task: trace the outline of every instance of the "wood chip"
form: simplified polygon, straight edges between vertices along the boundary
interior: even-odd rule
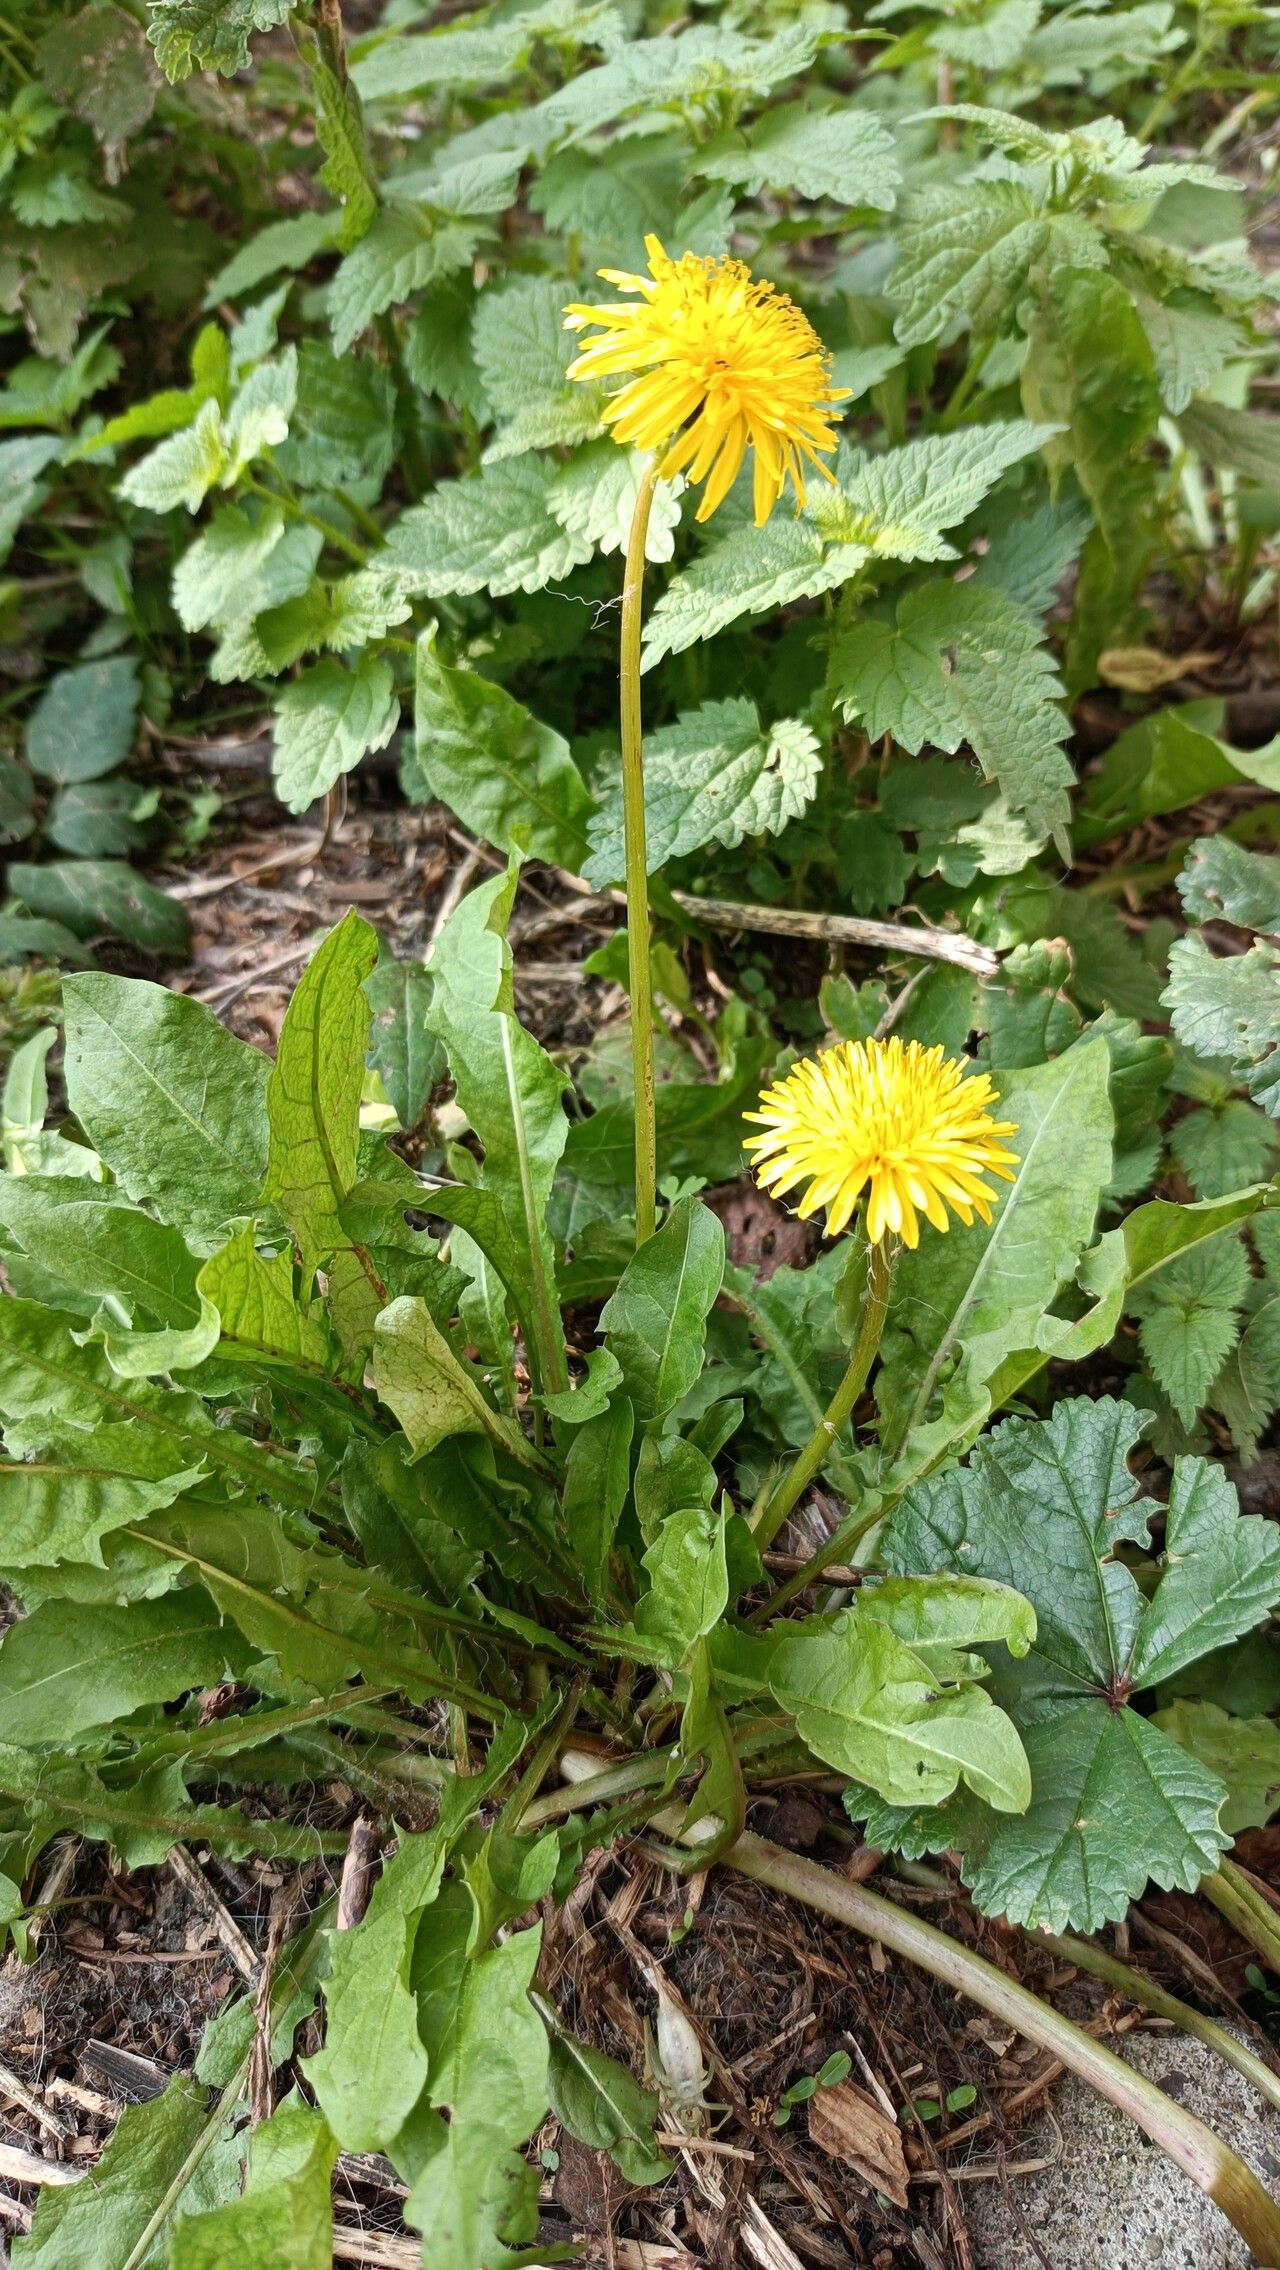
[[[849,2163],[873,2189],[882,2193],[903,2211],[908,2205],[906,2162],[900,2130],[868,2093],[849,2080],[831,2087],[818,2089],[808,2102],[808,2129],[811,2142],[835,2160]]]
[[[45,2159],[19,2148],[0,2144],[0,2180],[23,2185],[55,2187],[69,2185],[81,2180],[82,2171],[59,2162]]]

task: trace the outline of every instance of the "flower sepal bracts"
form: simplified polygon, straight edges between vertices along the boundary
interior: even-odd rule
[[[943,1233],[950,1227],[948,1208],[968,1227],[976,1214],[989,1224],[996,1193],[981,1178],[989,1174],[1011,1183],[1018,1160],[1003,1144],[1018,1131],[1013,1123],[995,1121],[987,1107],[998,1101],[987,1074],[973,1073],[937,1048],[894,1039],[844,1042],[802,1062],[761,1096],[759,1109],[744,1116],[763,1129],[746,1140],[757,1182],[777,1197],[807,1183],[796,1212],[804,1219],[824,1208],[828,1235],[845,1229],[865,1191],[867,1237],[872,1246],[892,1234],[913,1250],[919,1242],[919,1214]]]
[[[674,261],[652,234],[645,239],[650,277],[602,269],[602,278],[639,297],[634,303],[572,304],[565,309],[566,329],[602,326],[569,367],[569,378],[591,382],[626,374],[630,381],[608,400],[603,416],[618,443],[663,454],[656,470],[660,479],[682,474],[694,485],[706,483],[696,517],[704,523],[728,494],[749,448],[754,457],[754,520],[763,526],[789,479],[802,506],[806,462],[829,480],[834,478],[821,458],[837,446],[831,411],[849,393],[830,384],[830,358],[808,320],[791,299],[736,260],[686,254]]]

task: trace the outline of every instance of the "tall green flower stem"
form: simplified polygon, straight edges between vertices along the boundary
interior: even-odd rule
[[[635,1134],[635,1210],[637,1247],[653,1235],[656,1215],[656,1138],[650,940],[640,684],[642,605],[646,541],[657,470],[651,459],[640,481],[630,527],[625,563],[620,642],[620,721]]]
[[[754,1543],[760,1552],[768,1547],[829,1454],[857,1404],[879,1349],[886,1317],[892,1267],[886,1241],[879,1240],[869,1248],[867,1282],[855,1342],[846,1372],[824,1415],[782,1479],[753,1530]]]
[[[1280,2264],[1280,2208],[1240,2158],[1209,2128],[1147,2078],[995,1966],[932,1925],[836,1871],[778,1847],[748,1832],[726,1853],[722,1864],[891,1950],[1043,2048],[1125,2114],[1198,2184],[1235,2226],[1260,2264]],[[715,1834],[714,1823],[702,1822],[682,1837],[680,1807],[657,1815],[650,1826],[687,1843]]]

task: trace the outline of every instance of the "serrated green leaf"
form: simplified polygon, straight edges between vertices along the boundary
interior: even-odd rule
[[[249,41],[251,33],[270,30],[286,21],[294,0],[222,0],[151,0],[148,36],[155,49],[157,60],[171,82],[184,80],[196,69],[212,69],[228,77],[246,68],[250,62]]]
[[[486,231],[482,220],[462,220],[415,207],[386,206],[362,240],[347,254],[329,288],[329,315],[335,353],[345,354],[361,332],[385,310],[446,277],[468,268]]]
[[[1010,321],[1034,267],[1048,271],[1105,265],[1106,253],[1100,233],[1077,213],[1042,211],[1027,188],[1012,179],[932,186],[912,192],[900,206],[895,231],[899,251],[888,286],[900,309],[894,332],[905,347],[937,338],[957,316],[965,318],[977,338],[994,336]]]
[[[811,803],[822,767],[818,738],[797,719],[783,719],[762,732],[754,703],[739,698],[706,704],[648,737],[645,747],[646,848],[650,873],[714,840],[732,849],[748,835],[778,833]],[[620,784],[587,826],[592,852],[580,871],[597,888],[621,879],[624,867],[624,831]]]
[[[55,1567],[61,1562],[80,1562],[103,1566],[101,1540],[118,1528],[138,1522],[167,1505],[201,1477],[203,1469],[197,1458],[184,1466],[173,1443],[147,1435],[126,1418],[121,1424],[101,1423],[81,1448],[69,1440],[59,1450],[0,1462],[0,1564],[8,1571]]]
[[[1280,1119],[1280,953],[1261,943],[1237,957],[1214,957],[1198,935],[1176,940],[1169,953],[1169,982],[1163,996],[1175,1037],[1198,1056],[1231,1062],[1234,1074],[1269,1115]]]
[[[765,187],[811,199],[829,198],[847,207],[892,210],[901,175],[891,134],[877,116],[850,106],[823,113],[806,101],[774,108],[741,136],[713,145],[698,160],[698,170],[709,177],[741,184],[756,194]]]
[[[173,606],[186,630],[195,631],[243,618],[246,589],[275,549],[284,533],[284,514],[278,506],[265,506],[251,516],[252,509],[230,505],[217,508],[207,529],[191,545],[174,570],[172,589]]]
[[[276,704],[273,773],[280,798],[292,812],[303,813],[369,752],[387,746],[401,714],[390,668],[373,653],[363,653],[352,670],[333,658],[322,659],[285,687]]]
[[[417,2002],[410,1986],[410,1966],[418,1921],[435,1896],[446,1849],[426,1837],[408,1838],[383,1871],[364,1917],[351,1931],[330,1933],[330,1967],[324,1986],[327,2021],[324,2049],[307,2061],[307,2078],[331,2129],[344,2148],[355,2151],[382,2150],[391,2144],[416,2104],[427,2079],[428,2058],[420,2037]]]
[[[547,494],[548,509],[570,537],[576,537],[606,555],[622,552],[627,542],[640,486],[648,461],[640,451],[623,449],[609,437],[578,449],[558,473]],[[669,561],[674,552],[674,533],[680,519],[681,484],[678,480],[658,482],[653,495],[646,538],[645,557],[651,563]]]
[[[586,852],[585,825],[593,803],[562,736],[536,719],[505,690],[473,671],[449,667],[437,657],[433,625],[417,641],[415,756],[407,762],[408,786],[421,802],[437,796],[459,815],[465,826],[506,853],[517,844],[529,854],[581,872]]]
[[[1177,886],[1185,913],[1199,921],[1224,919],[1246,929],[1268,933],[1280,932],[1280,859],[1248,851],[1225,835],[1198,838],[1190,847]]]
[[[914,754],[928,742],[952,754],[967,743],[1011,810],[1022,814],[1040,842],[1051,834],[1064,845],[1074,770],[1062,750],[1070,724],[1058,701],[1062,688],[1036,620],[1002,594],[953,583],[931,582],[909,589],[890,620],[864,619],[838,640],[831,663],[833,688],[847,718],[857,718],[873,739],[887,732]]]
[[[215,399],[206,399],[199,407],[191,424],[161,442],[123,476],[117,492],[129,502],[159,514],[182,505],[193,514],[226,469],[228,459],[219,404]]]
[[[1169,1261],[1157,1277],[1131,1297],[1130,1306],[1141,1319],[1140,1340],[1154,1378],[1189,1428],[1213,1381],[1240,1334],[1236,1312],[1243,1302],[1250,1275],[1240,1238],[1229,1233],[1199,1245]]]
[[[251,1212],[259,1199],[267,1152],[265,1090],[271,1067],[267,1059],[226,1032],[210,1010],[187,997],[144,982],[86,972],[64,980],[66,1035],[65,1078],[70,1109],[131,1198],[148,1201],[162,1218],[198,1239],[214,1236],[224,1223]]]
[[[1151,1722],[1226,1786],[1227,1795],[1220,1812],[1220,1827],[1234,1839],[1245,1829],[1267,1825],[1280,1802],[1280,1730],[1269,1716],[1236,1717],[1212,1701],[1182,1697],[1153,1714]]]
[[[1278,1135],[1259,1108],[1238,1098],[1217,1109],[1197,1109],[1176,1122],[1169,1135],[1170,1150],[1198,1198],[1215,1199],[1265,1179],[1274,1159]]]
[[[530,449],[572,443],[598,433],[604,390],[571,383],[565,377],[575,346],[564,326],[564,307],[574,290],[567,281],[543,277],[519,277],[480,297],[472,328],[472,348],[485,392],[499,423],[499,436],[486,452],[486,462]]]
[[[303,212],[269,224],[252,235],[212,277],[205,292],[205,307],[215,307],[226,300],[236,301],[282,270],[298,271],[335,240],[339,216],[331,212]]]
[[[443,484],[429,499],[402,515],[391,529],[378,568],[393,575],[406,594],[439,597],[469,594],[485,588],[495,597],[519,590],[533,592],[565,577],[590,556],[592,545],[581,535],[562,526],[551,510],[551,491],[560,471],[554,462],[528,455],[484,469],[477,477]]]

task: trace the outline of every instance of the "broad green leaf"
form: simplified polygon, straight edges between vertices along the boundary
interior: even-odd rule
[[[1100,1197],[1110,1175],[1112,1118],[1108,1094],[1109,1059],[1105,1046],[1093,1039],[1079,1044],[1054,1063],[999,1078],[1000,1114],[1018,1127],[1010,1145],[1020,1159],[1015,1183],[1002,1191],[991,1226],[953,1227],[944,1237],[927,1239],[896,1266],[877,1394],[892,1446],[923,1424],[935,1392],[957,1359],[981,1406],[984,1385],[1013,1350],[1034,1345],[1037,1326],[1090,1240]]]
[[[627,543],[640,484],[648,461],[641,451],[623,449],[610,437],[580,447],[560,469],[546,495],[549,511],[571,539],[577,539],[606,555],[622,553]],[[673,555],[675,530],[679,526],[681,486],[679,479],[658,482],[652,499],[645,549],[647,562],[668,562]]]
[[[1280,1803],[1280,1730],[1272,1718],[1234,1716],[1214,1702],[1189,1697],[1181,1697],[1152,1715],[1152,1723],[1225,1785],[1227,1794],[1220,1813],[1220,1826],[1233,1839],[1245,1829],[1266,1826]]]
[[[329,289],[329,314],[335,353],[345,355],[358,336],[385,310],[446,277],[470,267],[476,249],[486,232],[483,221],[459,219],[419,207],[398,204],[385,208],[366,235],[344,259]]]
[[[169,2226],[206,2199],[193,2200],[187,2188],[226,2112],[188,2075],[175,2075],[161,2096],[124,2109],[92,2171],[76,2185],[43,2189],[30,2235],[15,2240],[14,2259],[25,2270],[118,2270],[131,2259],[137,2270],[162,2270]]]
[[[198,1275],[198,1290],[216,1309],[220,1325],[218,1352],[222,1357],[290,1366],[332,1376],[338,1354],[320,1308],[303,1308],[294,1291],[292,1258],[286,1251],[267,1256],[257,1250],[253,1225],[248,1222],[234,1237],[205,1261]]]
[[[429,2063],[420,2035],[417,2002],[409,1981],[415,1933],[421,1916],[435,1898],[445,1852],[426,1837],[408,1838],[384,1869],[362,1920],[350,1931],[329,1933],[330,1962],[324,1988],[327,2032],[323,2049],[307,2061],[306,2075],[329,2126],[343,2148],[354,2151],[384,2150],[392,2143],[422,2095]]]
[[[1010,810],[1023,816],[1037,842],[1052,835],[1064,851],[1074,771],[1063,750],[1070,723],[1058,700],[1063,689],[1036,619],[1002,593],[935,580],[910,588],[889,617],[863,617],[836,642],[831,665],[832,688],[848,720],[857,719],[873,739],[887,732],[914,754],[928,744],[951,753],[968,745]]]
[[[228,457],[219,404],[212,397],[200,405],[191,424],[164,439],[124,475],[117,491],[127,502],[160,514],[183,506],[193,514],[226,469]]]
[[[291,480],[341,485],[356,481],[380,482],[389,468],[395,450],[395,386],[387,369],[369,355],[334,355],[321,340],[307,338],[300,348],[298,376],[298,399],[288,442],[276,450],[276,462]]]
[[[772,1694],[795,1719],[799,1733],[819,1757],[894,1804],[938,1804],[951,1795],[961,1779],[1001,1812],[1022,1812],[1031,1793],[1023,1747],[1011,1722],[982,1688],[968,1683],[940,1689],[927,1664],[906,1647],[885,1623],[847,1611],[819,1627],[783,1639],[772,1656],[769,1675]]]
[[[658,2096],[638,2083],[626,2067],[552,2022],[547,2015],[550,2052],[548,2087],[551,2109],[562,2126],[580,2142],[597,2151],[608,2151],[624,2179],[635,2186],[662,2183],[672,2165],[653,2139],[659,2116]]]
[[[1205,456],[1214,468],[1226,468],[1264,487],[1273,488],[1280,484],[1280,422],[1223,404],[1197,401],[1186,407],[1179,421],[1182,436],[1192,449]]]
[[[695,1642],[716,1627],[728,1603],[729,1587],[726,1557],[726,1521],[709,1506],[693,1504],[671,1512],[643,1557],[650,1587],[638,1600],[635,1612],[635,1629],[655,1651],[657,1660],[674,1670],[681,1666]]]
[[[108,1725],[147,1704],[167,1703],[199,1687],[213,1686],[242,1670],[247,1659],[239,1637],[223,1626],[207,1595],[197,1587],[154,1600],[137,1600],[122,1608],[49,1600],[11,1628],[0,1647],[0,1696],[6,1740],[20,1745],[58,1747],[94,1727]]]
[[[371,1264],[343,1227],[341,1208],[356,1184],[360,1101],[370,1009],[362,987],[377,958],[376,934],[353,910],[330,932],[306,968],[287,1009],[266,1093],[269,1151],[264,1197],[274,1200],[296,1237],[306,1272],[323,1265],[329,1271],[331,1311],[344,1346],[367,1345],[371,1318],[381,1304],[381,1289]]]
[[[699,156],[698,171],[712,178],[734,182],[758,194],[761,188],[793,192],[807,199],[830,198],[846,207],[892,210],[901,176],[891,134],[876,116],[849,105],[824,113],[807,100],[772,109],[744,134],[724,137]]]
[[[1082,788],[1073,828],[1074,839],[1081,849],[1128,829],[1144,820],[1175,811],[1245,777],[1256,778],[1267,752],[1235,752],[1216,737],[1224,715],[1221,703],[1196,702],[1165,706],[1127,728],[1113,743]],[[1280,775],[1271,770],[1272,783],[1280,785]]]
[[[553,513],[551,497],[560,472],[554,460],[528,455],[486,468],[474,477],[442,484],[431,496],[402,515],[389,531],[386,547],[378,556],[379,571],[393,575],[406,594],[436,598],[488,590],[495,598],[518,590],[532,592],[563,579],[589,558],[593,545],[580,531],[567,529]]]
[[[508,853],[516,844],[533,856],[580,871],[586,855],[585,825],[593,804],[562,735],[537,720],[507,692],[474,671],[450,667],[438,658],[433,625],[418,639],[415,714],[415,755],[405,764],[406,788],[421,802],[435,796],[451,807],[469,830]]]
[[[393,35],[363,48],[352,73],[363,100],[397,100],[435,90],[478,88],[497,83],[527,65],[536,46],[548,42],[567,59],[583,46],[613,45],[622,31],[616,8],[607,0],[538,0],[509,17],[487,20],[477,16],[437,28],[422,36]]]
[[[574,289],[565,279],[520,276],[481,295],[472,329],[472,347],[486,395],[499,422],[499,433],[484,454],[488,463],[535,448],[569,445],[598,433],[604,398],[602,388],[567,381],[566,373],[576,348],[564,325],[564,308]]]
[[[214,1240],[224,1224],[252,1211],[258,1201],[267,1157],[266,1087],[271,1068],[267,1059],[232,1036],[205,1006],[159,986],[104,974],[83,972],[63,980],[66,1032],[65,1078],[70,1109],[125,1190],[196,1241]]]
[[[1240,1332],[1239,1312],[1250,1282],[1247,1260],[1239,1236],[1229,1235],[1200,1244],[1169,1260],[1156,1278],[1130,1295],[1130,1310],[1140,1317],[1140,1343],[1155,1380],[1187,1428],[1195,1425],[1196,1414]]]
[[[225,505],[218,508],[204,533],[189,547],[173,572],[172,595],[175,609],[186,630],[195,631],[243,617],[246,594],[284,533],[284,516],[279,506],[265,505],[255,512],[251,506]]]
[[[1274,1126],[1257,1107],[1241,1099],[1231,1099],[1219,1108],[1197,1109],[1175,1123],[1169,1134],[1169,1148],[1198,1198],[1214,1200],[1264,1180],[1273,1163],[1278,1139]]]
[[[784,719],[762,732],[755,705],[743,698],[708,703],[648,737],[644,753],[647,863],[650,873],[713,840],[733,849],[748,835],[778,833],[811,803],[822,767],[818,738],[797,719]],[[593,850],[580,871],[596,888],[620,880],[624,871],[624,836],[621,786],[616,787],[587,827]]]
[[[696,1198],[684,1198],[673,1208],[662,1228],[637,1251],[600,1318],[607,1346],[619,1362],[638,1423],[643,1427],[665,1416],[691,1387],[701,1372],[707,1319],[720,1291],[724,1272],[724,1232],[718,1219]]]
[[[1197,1056],[1230,1061],[1235,1076],[1271,1117],[1280,1119],[1280,955],[1270,945],[1256,944],[1241,956],[1214,957],[1200,936],[1192,935],[1176,940],[1170,950],[1168,986],[1163,997],[1175,1036]]]
[[[367,1062],[379,1077],[402,1129],[411,1132],[419,1123],[432,1091],[446,1070],[443,1044],[429,1026],[428,1015],[433,990],[430,978],[418,962],[402,962],[384,953],[364,985],[371,1012]]]
[[[386,746],[401,714],[390,667],[372,653],[364,653],[353,670],[332,658],[321,659],[283,689],[276,702],[273,775],[280,798],[292,812],[303,813],[369,752]]]
[[[1186,914],[1198,921],[1225,919],[1239,927],[1267,933],[1280,933],[1280,858],[1250,852],[1225,835],[1198,838],[1191,846],[1176,885]]]
[[[1018,1592],[982,1578],[944,1574],[936,1576],[886,1577],[860,1590],[858,1602],[859,1615],[888,1625],[895,1635],[942,1677],[960,1675],[946,1666],[957,1650],[964,1651],[1001,1640],[1017,1658],[1025,1655],[1036,1634],[1036,1616],[1028,1601]]]
[[[251,33],[269,31],[287,20],[294,0],[153,0],[147,34],[155,49],[157,60],[171,82],[183,80],[196,70],[214,70],[227,77],[247,68],[250,60],[249,41]]]
[[[575,1433],[566,1458],[562,1504],[564,1529],[588,1596],[597,1607],[603,1606],[610,1551],[630,1487],[634,1413],[626,1397],[616,1397],[606,1410],[586,1419]]]
[[[200,1323],[200,1304],[196,1284],[198,1265],[178,1231],[104,1192],[102,1198],[69,1196],[65,1180],[50,1186],[36,1175],[0,1178],[0,1223],[19,1248],[57,1281],[79,1294],[122,1303],[111,1319],[119,1330],[128,1316],[145,1326],[190,1329]]]
[[[484,1150],[483,1187],[499,1197],[520,1259],[522,1298],[534,1322],[534,1356],[545,1374],[541,1384],[554,1390],[565,1384],[562,1337],[555,1288],[554,1256],[546,1219],[552,1186],[569,1130],[563,1107],[564,1075],[515,1017],[511,951],[504,936],[517,881],[514,868],[468,894],[449,918],[434,945],[429,965],[434,985],[432,1024],[445,1043],[458,1100]]]
[[[888,1519],[884,1548],[887,1564],[901,1573],[949,1568],[1020,1586],[1037,1612],[1036,1640],[1024,1663],[996,1666],[995,1691],[1023,1734],[1032,1769],[1033,1801],[1021,1823],[1001,1824],[965,1799],[935,1815],[869,1813],[867,1833],[916,1851],[954,1845],[963,1852],[963,1874],[986,1911],[1051,1928],[1095,1928],[1122,1915],[1150,1878],[1191,1890],[1227,1842],[1217,1819],[1223,1788],[1129,1706],[1131,1696],[1247,1630],[1280,1598],[1280,1538],[1263,1518],[1241,1516],[1226,1476],[1198,1459],[1175,1462],[1163,1551],[1141,1586],[1118,1548],[1148,1553],[1152,1500],[1142,1498],[1126,1463],[1144,1423],[1139,1413],[1107,1399],[1061,1403],[1048,1422],[1008,1421],[981,1441],[965,1467],[913,1485]]]
[[[370,1565],[381,1568],[395,1583],[452,1603],[461,1599],[481,1568],[481,1556],[433,1511],[423,1473],[410,1468],[406,1444],[395,1438],[373,1443],[353,1440],[344,1456],[341,1472],[343,1509]]]
[[[119,655],[53,675],[26,724],[25,759],[33,772],[59,784],[93,781],[115,769],[129,753],[139,700],[137,665],[132,656]]]
[[[147,822],[134,816],[143,799],[137,783],[125,778],[101,780],[59,789],[47,816],[48,837],[59,849],[83,858],[124,857],[144,846],[150,832]]]
[[[62,923],[85,940],[105,932],[115,932],[132,943],[153,952],[184,956],[190,939],[187,913],[177,902],[139,876],[123,862],[107,859],[77,859],[43,865],[11,864],[8,871],[8,891],[34,914]]]
[[[39,504],[47,492],[39,477],[52,460],[60,456],[65,444],[60,435],[22,435],[0,442],[0,562],[7,558],[18,529]]]
[[[323,2117],[292,2093],[251,2136],[243,2196],[209,2211],[184,2217],[175,2230],[170,2256],[170,2270],[224,2270],[228,2263],[273,2265],[275,2270],[331,2270],[333,2259],[333,2222],[330,2197],[330,2171],[338,2147]]]
[[[269,224],[249,237],[209,281],[203,305],[210,307],[239,299],[282,270],[300,270],[336,239],[339,216],[331,212],[305,211]]]
[[[956,317],[964,317],[978,339],[996,335],[1012,317],[1033,269],[1102,267],[1107,256],[1099,233],[1078,213],[1040,211],[1031,192],[1018,181],[999,180],[930,186],[912,192],[900,206],[895,229],[899,253],[888,286],[900,308],[895,327],[897,338],[908,347],[939,337]]]
[[[474,1376],[451,1351],[424,1301],[405,1297],[388,1304],[376,1318],[373,1354],[373,1379],[379,1397],[394,1414],[403,1429],[414,1459],[424,1456],[449,1437],[468,1434],[485,1434],[496,1446],[527,1463],[533,1457],[516,1429],[486,1402]]]
[[[103,1566],[101,1542],[111,1531],[143,1521],[149,1514],[170,1504],[204,1473],[194,1443],[188,1464],[180,1465],[181,1447],[144,1432],[130,1418],[98,1425],[75,1447],[69,1435],[61,1448],[20,1460],[0,1460],[0,1566],[11,1572],[78,1561]]]

